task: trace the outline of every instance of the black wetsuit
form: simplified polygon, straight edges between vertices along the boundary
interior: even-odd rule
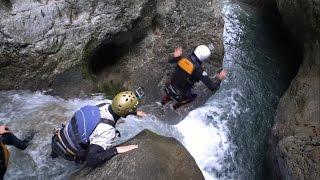
[[[195,83],[200,81],[204,83],[210,90],[215,91],[219,86],[221,82],[221,80],[217,78],[216,78],[212,81],[207,74],[202,68],[201,65],[201,61],[192,53],[191,55],[186,58],[191,61],[194,67],[192,74],[189,74],[179,66],[177,65],[174,72],[171,77],[170,82],[167,86],[165,91],[166,91],[167,96],[163,98],[161,103],[164,104],[171,99],[174,99],[179,103],[175,104],[174,108],[177,108],[184,104],[188,103],[192,101],[196,98],[196,94],[193,94],[191,91]],[[178,58],[173,58],[168,61],[170,63],[177,63],[184,57],[176,57]]]
[[[12,145],[19,149],[23,150],[27,148],[28,144],[28,141],[24,140],[21,140],[17,138],[14,134],[10,133],[6,133],[1,135],[0,136],[0,142],[5,145]],[[0,151],[1,158],[0,159],[0,179],[3,179],[3,177],[7,169],[6,165],[5,154],[5,150],[2,145],[0,149]]]

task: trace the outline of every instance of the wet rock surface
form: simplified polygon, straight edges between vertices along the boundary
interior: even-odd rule
[[[312,47],[316,47],[316,44],[312,44],[312,42],[318,42],[320,38],[320,0],[311,0],[303,1],[296,0],[292,1],[282,0],[277,0],[278,9],[284,21],[296,37],[296,38],[300,40],[301,44],[305,45],[306,44],[310,44],[311,46],[305,48],[305,52]],[[315,58],[316,60],[316,55]]]
[[[26,1],[11,1],[1,2],[0,11],[1,18],[0,23],[0,38],[1,80],[0,89],[28,89],[51,88],[54,81],[58,81],[58,84],[71,84],[55,78],[58,75],[64,73],[72,68],[77,67],[77,72],[71,70],[72,74],[77,74],[84,76],[88,73],[83,66],[86,66],[86,61],[94,49],[117,34],[128,31],[136,21],[147,21],[138,25],[135,28],[142,31],[151,24],[151,19],[144,19],[147,16],[148,12],[153,10],[153,1],[103,1],[41,1],[30,0]],[[75,83],[83,83],[81,80]],[[65,78],[72,78],[72,75]]]
[[[65,97],[76,97],[80,94],[101,90],[104,83],[111,81],[119,82],[130,89],[139,86],[144,86],[149,98],[147,102],[157,99],[166,80],[170,69],[166,62],[175,47],[182,46],[187,52],[191,52],[194,47],[200,44],[214,43],[216,48],[213,56],[207,65],[212,75],[221,65],[224,51],[222,41],[223,21],[218,1],[205,0],[199,1],[180,1],[170,0],[160,1],[154,0],[132,1],[85,1],[81,0],[71,1],[57,1],[49,0],[43,1],[28,0],[24,1],[1,1],[0,6],[0,89],[4,90],[13,89],[44,89],[53,88],[55,94]]]
[[[274,174],[273,178],[290,179],[320,179],[320,126],[320,84],[320,48],[319,44],[320,38],[320,0],[312,0],[303,1],[295,0],[291,1],[285,0],[275,0],[271,1],[257,0],[239,0],[239,1],[262,7],[269,7],[277,9],[267,9],[267,12],[276,12],[274,15],[280,16],[283,21],[299,43],[303,53],[303,61],[299,71],[287,91],[281,99],[278,106],[275,119],[275,124],[272,129],[269,141],[269,158],[272,163]]]
[[[272,130],[274,154],[276,161],[280,168],[282,176],[286,179],[320,179],[320,160],[319,156],[320,152],[320,115],[319,92],[320,88],[319,84],[320,80],[319,76],[320,72],[319,68],[320,52],[319,42],[306,47],[305,54],[304,63],[301,67],[299,72],[286,93],[282,98],[278,106],[276,117],[276,122]]]
[[[115,66],[109,68],[103,76],[107,79],[119,79],[125,83],[123,84],[131,89],[134,89],[139,86],[144,87],[146,95],[144,102],[144,110],[148,112],[154,112],[157,118],[165,121],[170,124],[176,124],[181,121],[189,111],[204,103],[213,93],[209,90],[201,83],[197,84],[194,90],[198,95],[196,101],[176,111],[172,111],[168,106],[164,107],[159,107],[153,102],[161,100],[161,96],[164,95],[164,85],[168,82],[170,75],[174,69],[174,65],[167,63],[168,59],[172,57],[174,48],[179,46],[183,46],[183,55],[187,55],[192,52],[197,45],[213,43],[215,47],[214,53],[208,61],[204,63],[204,67],[212,78],[222,66],[222,62],[224,51],[222,40],[223,24],[223,20],[218,1],[206,1],[186,0],[178,1],[166,0],[164,1],[157,1],[157,15],[155,19],[153,28],[148,33],[146,37],[141,41],[127,54],[122,57],[121,61]]]
[[[131,140],[124,144],[138,144],[139,148],[124,154],[119,154],[104,164],[94,169],[89,168],[85,168],[73,174],[70,179],[139,179],[143,180],[156,179],[204,179],[202,174],[195,161],[185,148],[178,141],[173,138],[162,137],[148,130],[144,130]]]
[[[298,40],[303,48],[304,56],[303,61],[298,74],[292,82],[286,93],[281,99],[277,109],[275,124],[272,130],[271,145],[273,153],[273,161],[280,170],[283,179],[320,179],[320,173],[320,100],[320,44],[320,3],[318,0],[298,1],[293,1],[277,0],[279,11],[284,21]]]

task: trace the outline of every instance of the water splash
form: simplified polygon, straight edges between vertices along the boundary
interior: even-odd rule
[[[236,97],[242,95],[235,89],[223,93],[230,94],[230,96],[222,96],[221,91],[207,102],[205,106],[191,111],[185,119],[176,126],[183,137],[181,141],[193,156],[200,168],[201,168],[206,179],[228,179],[234,177],[233,166],[233,153],[234,146],[229,139],[228,121],[235,119],[240,112],[240,109],[237,102]]]
[[[49,157],[51,146],[52,129],[65,122],[74,112],[76,110],[86,104],[93,104],[102,99],[102,96],[95,96],[90,99],[80,99],[66,100],[56,97],[45,95],[41,92],[15,91],[9,91],[5,92],[0,92],[0,97],[1,101],[0,108],[0,116],[1,122],[6,124],[17,136],[23,138],[26,133],[31,129],[37,132],[32,142],[24,152],[12,147],[8,147],[11,149],[11,156],[6,178],[11,179],[44,179],[48,178],[53,179],[64,179],[66,176],[79,167],[72,162],[67,161],[60,159],[54,160]]]
[[[1,122],[6,124],[17,136],[23,138],[26,133],[31,129],[35,130],[37,133],[28,148],[24,152],[9,146],[11,153],[10,163],[6,175],[6,179],[65,179],[73,172],[81,167],[74,163],[61,158],[53,159],[49,156],[51,151],[51,145],[52,129],[67,121],[73,114],[78,109],[85,105],[94,104],[102,100],[103,96],[93,96],[87,99],[76,99],[66,100],[56,97],[46,95],[41,92],[17,91],[0,92],[0,116]],[[122,136],[117,143],[123,142],[133,137],[144,129],[149,129],[161,135],[173,137],[179,137],[180,135],[174,127],[160,122],[153,115],[143,119],[129,116],[125,119],[126,123],[117,125],[117,129],[120,130]]]

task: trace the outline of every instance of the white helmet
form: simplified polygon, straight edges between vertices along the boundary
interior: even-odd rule
[[[199,47],[198,45],[194,51],[194,54],[197,56],[200,61],[204,61],[204,60],[208,59],[211,54],[211,52],[208,46],[204,45],[199,45]]]

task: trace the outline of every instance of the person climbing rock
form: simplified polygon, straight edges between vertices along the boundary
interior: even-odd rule
[[[4,125],[0,125],[0,156],[1,154],[0,163],[0,179],[2,179],[6,172],[9,160],[10,154],[10,153],[6,145],[12,145],[19,149],[23,150],[27,148],[28,146],[28,144],[32,139],[34,135],[34,132],[30,132],[25,138],[24,140],[21,140],[14,135],[9,129],[8,127]]]
[[[165,91],[165,95],[162,99],[161,102],[157,102],[158,105],[164,105],[168,102],[172,100],[178,101],[172,106],[174,110],[184,105],[193,101],[198,95],[191,91],[195,83],[201,80],[210,90],[215,91],[219,87],[222,80],[226,77],[227,71],[225,70],[220,71],[215,77],[213,81],[209,78],[208,74],[203,70],[202,66],[202,62],[209,58],[213,49],[213,45],[210,45],[211,49],[205,45],[200,45],[195,48],[195,51],[188,56],[184,57],[182,55],[182,48],[180,47],[176,48],[173,55],[173,58],[168,61],[170,63],[176,63],[176,67],[174,72],[171,77],[170,82],[166,84]]]
[[[146,116],[147,114],[140,110],[136,110],[139,103],[138,95],[130,91],[125,91],[118,94],[112,100],[106,100],[94,105],[88,105],[83,107],[75,113],[69,122],[61,128],[55,130],[54,135],[52,138],[52,150],[51,157],[55,158],[59,156],[71,161],[75,161],[76,163],[85,164],[90,167],[94,167],[110,159],[114,156],[120,153],[124,153],[132,150],[138,148],[138,145],[116,146],[118,147],[112,146],[116,139],[117,134],[121,134],[114,128],[120,118],[130,115],[136,115],[142,117]]]

